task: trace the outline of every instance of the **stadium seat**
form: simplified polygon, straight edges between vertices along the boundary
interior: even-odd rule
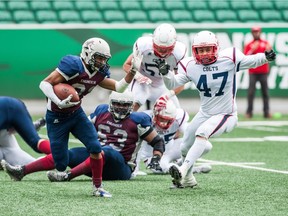
[[[193,11],[195,21],[200,22],[214,22],[216,21],[214,13],[210,10],[197,10]]]
[[[186,5],[187,9],[192,10],[207,10],[208,6],[206,2],[205,1],[189,0],[191,1],[186,1]]]
[[[125,16],[123,12],[119,10],[107,10],[103,12],[103,16],[105,21],[109,23],[118,22],[127,22],[125,18]]]
[[[56,12],[51,10],[39,10],[41,11],[37,11],[35,12],[36,20],[40,23],[59,23],[60,21],[58,19]]]
[[[276,0],[274,1],[275,7],[276,9],[280,10],[284,10],[288,9],[288,1],[280,0]]]
[[[288,22],[288,10],[282,10],[283,19]]]
[[[144,11],[140,10],[130,10],[126,12],[126,17],[129,23],[130,22],[132,23],[137,22],[148,22],[148,17],[146,13]]]
[[[157,0],[153,1],[154,0],[150,1],[152,0],[145,0],[147,1],[142,1],[142,6],[144,10],[146,10],[147,13],[150,10],[163,10],[163,6],[162,2]]]
[[[252,3],[254,10],[261,10],[265,9],[270,10],[274,10],[274,6],[272,1],[259,1],[255,0],[253,1],[252,2]]]
[[[149,20],[154,23],[166,21],[171,21],[169,14],[166,10],[150,10],[152,11],[148,11]]]
[[[103,17],[101,13],[95,10],[82,10],[84,11],[80,11],[81,16],[83,21],[87,23],[98,22],[103,22]]]
[[[12,23],[14,22],[11,14],[9,11],[0,11],[0,23]]]
[[[240,22],[259,22],[260,20],[259,13],[258,15],[257,11],[253,10],[239,10],[238,13],[238,15]]]
[[[168,11],[175,10],[184,10],[186,9],[185,2],[180,0],[176,1],[178,2],[172,1],[165,1],[163,2],[164,4],[165,9],[170,10]]]
[[[252,7],[251,2],[248,0],[243,0],[239,1],[237,0],[233,0],[229,3],[231,4],[231,9],[236,10],[247,10],[245,9],[250,10]]]
[[[239,22],[237,16],[236,12],[235,12],[232,10],[217,10],[215,13],[216,17],[218,22]]]
[[[9,9],[10,11],[23,10],[27,10],[28,12],[29,8],[30,10],[28,2],[24,1],[7,1],[7,9]]]
[[[280,11],[274,10],[263,10],[261,11],[260,12],[260,16],[262,20],[262,21],[267,22],[278,22],[285,21],[282,18],[281,13],[278,12]]]
[[[6,6],[5,2],[2,2],[1,0],[0,5],[0,11],[3,12],[1,11],[6,10]]]
[[[96,7],[95,2],[91,1],[75,1],[75,9],[80,10],[78,11],[88,10],[92,10],[96,9]]]
[[[210,10],[218,10],[222,9],[220,10],[230,9],[229,2],[223,0],[220,0],[216,1],[209,1],[208,3]]]
[[[171,14],[171,17],[172,21],[177,22],[191,22],[192,20],[192,15],[190,11],[184,10],[172,10],[170,14]]]
[[[37,21],[35,19],[33,12],[28,10],[17,10],[13,12],[13,16],[16,23],[37,23]]]
[[[107,10],[119,10],[119,9],[118,5],[116,1],[111,1],[99,0],[101,1],[97,1],[97,6],[99,7],[97,7],[100,11]]]
[[[141,5],[139,1],[121,1],[119,2],[120,8],[121,9],[124,11],[131,10],[141,10]]]
[[[44,10],[51,10],[52,8],[51,3],[48,1],[31,1],[30,4],[30,6],[33,11]]]
[[[72,1],[54,1],[53,3],[52,1],[53,7],[54,9],[58,11],[63,10],[61,11],[68,10],[74,10],[74,6]]]
[[[58,12],[59,18],[59,20],[63,23],[77,23],[82,22],[82,21],[79,14],[76,10],[62,10]]]

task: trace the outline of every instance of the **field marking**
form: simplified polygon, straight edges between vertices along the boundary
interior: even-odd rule
[[[249,165],[245,165],[248,163],[232,163],[220,161],[216,161],[199,158],[198,161],[208,163],[212,165],[222,165],[236,167],[247,169],[250,169],[262,171],[276,173],[284,174],[288,174],[288,171],[277,170],[265,168],[257,167]]]
[[[288,140],[288,136],[266,136],[268,137],[258,138],[253,137],[249,137],[243,138],[245,137],[239,138],[211,138],[211,141],[214,142],[257,142],[272,141],[287,142]]]

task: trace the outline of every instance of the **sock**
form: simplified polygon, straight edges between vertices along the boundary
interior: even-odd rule
[[[70,179],[72,179],[78,176],[92,172],[91,171],[90,158],[89,156],[86,160],[75,167],[73,168],[69,171],[71,174],[69,178]]]
[[[207,147],[206,144],[207,140],[202,138],[196,138],[194,143],[190,149],[189,150],[182,165],[181,166],[181,172],[182,170],[184,175],[183,177],[187,174],[188,170],[192,167],[198,158],[200,158],[203,153]]]
[[[99,159],[95,159],[91,157],[90,156],[90,161],[92,172],[92,178],[93,186],[94,184],[96,188],[97,186],[97,188],[101,186],[102,182],[103,163],[103,159],[102,157]]]
[[[48,155],[49,154],[51,153],[50,142],[49,140],[40,140],[38,144],[38,150],[43,153]]]
[[[55,168],[54,161],[52,155],[53,154],[50,154],[46,156],[28,164],[24,166],[24,173],[25,175],[39,171],[50,170],[51,170]]]

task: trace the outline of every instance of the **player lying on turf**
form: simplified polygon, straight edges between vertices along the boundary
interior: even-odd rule
[[[109,105],[105,104],[99,105],[89,117],[98,132],[99,140],[102,146],[102,155],[104,159],[103,180],[130,180],[131,174],[135,168],[136,157],[143,139],[153,146],[153,152],[156,157],[160,159],[164,151],[164,141],[152,127],[151,118],[146,114],[142,112],[132,112],[133,108],[133,95],[128,92],[122,93],[111,92]],[[48,178],[52,181],[68,181],[80,175],[84,174],[91,175],[89,152],[84,148],[73,148],[68,151],[69,155],[69,165],[72,169],[66,172],[48,171]],[[2,160],[2,165],[12,179],[19,181],[27,174],[34,172],[54,169],[55,167],[52,155],[47,156],[24,166],[13,166]]]
[[[176,108],[176,107],[171,99],[169,99],[168,95],[162,95],[156,102],[152,110],[145,111],[152,119],[153,126],[160,136],[163,137],[165,144],[165,151],[160,161],[160,164],[158,163],[159,159],[152,155],[153,149],[144,141],[137,157],[137,166],[133,174],[135,177],[138,173],[139,169],[139,162],[143,160],[147,167],[147,168],[151,169],[153,173],[167,173],[171,162],[179,161],[180,163],[182,162],[181,157],[180,145],[183,139],[182,135],[186,129],[187,124],[189,119],[189,116],[187,112],[181,108]],[[211,165],[201,165],[193,168],[193,173],[207,173],[211,171]],[[156,163],[153,162],[156,161]]]
[[[41,125],[46,123],[44,119],[38,121],[33,124],[32,119],[24,103],[20,100],[16,98],[4,96],[0,96],[0,159],[5,159],[13,165],[19,164],[22,165],[35,160],[32,156],[22,150],[19,146],[15,137],[13,133],[17,132],[21,137],[35,152],[48,154],[51,153],[50,148],[50,144],[49,140],[43,139],[40,138],[37,132]]]

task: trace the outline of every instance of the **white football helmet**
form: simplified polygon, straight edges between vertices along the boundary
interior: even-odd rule
[[[172,25],[165,23],[160,25],[154,30],[153,37],[153,47],[155,55],[161,58],[164,58],[170,55],[172,52],[175,46],[176,42],[176,38],[177,36],[175,28]]]
[[[176,119],[177,109],[175,105],[172,100],[168,100],[164,106],[162,102],[160,103],[162,104],[157,104],[157,101],[155,104],[153,110],[153,124],[160,130],[167,130],[172,124],[175,120]]]
[[[192,51],[195,61],[199,64],[208,65],[213,63],[217,60],[218,54],[219,44],[217,38],[215,34],[209,31],[201,31],[195,35],[192,45]],[[203,48],[205,47],[211,47],[212,49],[210,53],[200,54],[199,55],[198,48]]]
[[[133,104],[134,100],[133,95],[132,93],[127,91],[123,93],[119,93],[114,91],[110,94],[109,99],[110,103],[109,104],[109,110],[112,114],[115,120],[120,120],[124,119],[130,115],[133,110]]]
[[[102,67],[106,65],[108,61],[111,57],[109,44],[104,40],[100,38],[90,38],[84,42],[82,46],[82,50],[80,54],[81,57],[84,61],[90,67],[92,71],[97,71]]]

